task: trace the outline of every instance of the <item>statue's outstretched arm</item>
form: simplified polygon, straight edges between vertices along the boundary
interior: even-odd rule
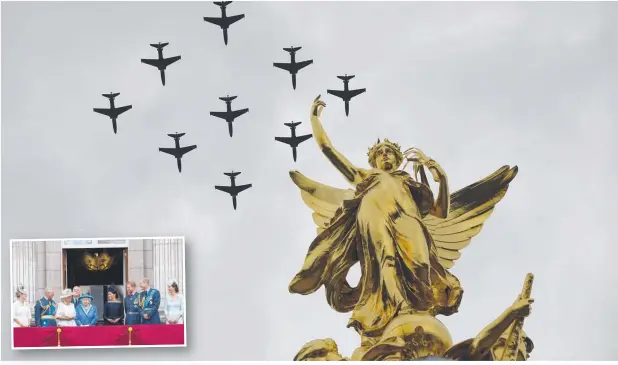
[[[366,175],[366,170],[355,167],[348,159],[335,149],[323,128],[319,118],[322,111],[325,106],[324,102],[320,100],[320,96],[318,96],[313,103],[310,116],[312,129],[314,138],[323,153],[329,160],[344,176],[351,184],[355,185],[361,182]]]
[[[530,312],[530,306],[534,299],[519,299],[506,310],[495,320],[483,329],[472,342],[471,351],[474,356],[481,356],[491,349],[491,348],[516,320],[526,317]]]

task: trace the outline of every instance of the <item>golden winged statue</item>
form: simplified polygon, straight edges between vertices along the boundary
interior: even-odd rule
[[[504,166],[485,178],[454,193],[450,193],[447,176],[441,166],[418,148],[412,148],[402,152],[399,145],[388,140],[378,141],[368,152],[369,169],[357,167],[335,148],[323,128],[320,119],[325,104],[318,96],[312,105],[310,115],[314,138],[327,159],[340,171],[353,188],[349,189],[334,188],[309,179],[296,170],[289,173],[293,181],[300,189],[303,201],[313,210],[313,219],[317,227],[317,236],[311,243],[302,268],[289,285],[290,292],[307,295],[324,286],[328,303],[339,312],[352,312],[348,326],[357,330],[366,349],[376,344],[393,324],[394,319],[407,315],[434,317],[439,314],[450,315],[457,312],[463,293],[459,280],[448,271],[461,256],[461,252],[480,231],[497,204],[505,195],[510,183],[517,174],[517,167]],[[361,278],[357,286],[351,287],[346,278],[349,268],[360,262]],[[435,198],[427,180],[426,167],[439,187]],[[404,161],[414,163],[414,177],[400,167]]]
[[[85,252],[82,259],[82,262],[85,268],[90,271],[106,271],[112,266],[114,262],[114,258],[110,256],[107,252],[102,252],[101,254],[97,253],[92,254]]]

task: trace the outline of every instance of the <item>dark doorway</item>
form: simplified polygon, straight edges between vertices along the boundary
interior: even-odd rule
[[[95,286],[122,285],[124,280],[124,254],[125,248],[119,248],[77,249],[66,249],[67,281],[67,287],[72,288],[75,286]]]

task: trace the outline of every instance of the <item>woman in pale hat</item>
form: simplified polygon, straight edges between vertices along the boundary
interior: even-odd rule
[[[172,279],[167,284],[168,293],[166,299],[164,308],[165,318],[166,324],[183,324],[184,322],[185,300],[184,296],[179,292],[179,288],[178,284],[176,280]]]
[[[57,326],[63,327],[64,326],[75,326],[77,325],[75,320],[76,314],[75,306],[72,300],[73,298],[73,294],[72,290],[67,288],[62,291],[60,298],[61,300],[58,306],[56,317]]]
[[[79,298],[81,305],[79,305],[75,308],[76,314],[76,322],[77,326],[92,326],[96,325],[98,317],[96,305],[95,307],[91,302],[95,299],[88,293],[82,293]]]
[[[19,286],[15,294],[17,300],[13,303],[12,308],[12,327],[29,327],[31,318],[31,311],[29,305],[27,301],[27,294],[23,286]]]

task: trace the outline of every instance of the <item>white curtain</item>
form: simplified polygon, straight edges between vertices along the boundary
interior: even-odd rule
[[[161,308],[163,308],[167,295],[167,284],[170,279],[175,279],[178,283],[180,292],[184,295],[184,265],[185,261],[184,252],[184,239],[153,239],[153,283],[152,287],[159,290],[161,294]]]
[[[12,275],[11,292],[12,302],[16,301],[15,294],[19,286],[23,285],[28,295],[28,302],[31,308],[36,300],[36,282],[35,284],[37,259],[36,254],[36,242],[30,241],[19,241],[12,243]]]

